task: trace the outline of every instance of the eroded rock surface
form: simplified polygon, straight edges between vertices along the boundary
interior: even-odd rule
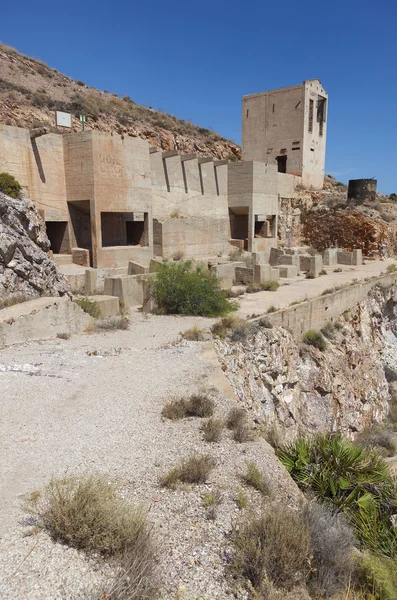
[[[327,336],[328,346],[324,352],[302,343],[297,343],[289,332],[279,327],[268,329],[259,327],[243,341],[217,340],[216,345],[222,367],[242,403],[252,411],[253,418],[267,427],[277,426],[289,440],[298,434],[340,430],[351,436],[373,422],[379,422],[386,418],[389,410],[389,389],[385,374],[385,365],[392,372],[397,372],[397,306],[395,302],[397,290],[395,286],[387,290],[377,288],[354,310],[342,316]]]
[[[42,295],[49,296],[60,296],[68,293],[68,286],[63,274],[59,272],[55,264],[47,253],[50,246],[43,222],[38,211],[29,199],[13,199],[0,192],[0,299],[16,296],[32,298]]]

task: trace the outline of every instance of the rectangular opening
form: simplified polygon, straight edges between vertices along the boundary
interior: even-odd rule
[[[239,208],[229,209],[230,235],[231,239],[237,239],[248,240],[248,207],[243,207]]]
[[[319,135],[323,137],[324,123],[326,119],[326,98],[323,97],[319,95],[318,97],[317,104],[317,120],[319,124]]]
[[[308,132],[311,133],[313,132],[313,124],[314,106],[314,102],[311,98],[309,101],[309,115],[308,128]]]
[[[68,230],[68,221],[46,221],[46,230],[50,243],[50,248],[54,254],[68,253],[70,250],[70,244]]]
[[[280,155],[282,156],[277,156],[276,159],[278,167],[278,172],[282,173],[286,173],[287,171],[287,155]]]
[[[148,246],[148,213],[136,212],[101,212],[102,247],[125,246]]]
[[[264,217],[263,215],[255,215],[255,223],[254,236],[257,238],[275,238],[276,215],[272,215]]]

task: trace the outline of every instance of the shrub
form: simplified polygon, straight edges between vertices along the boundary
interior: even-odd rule
[[[239,317],[231,315],[223,318],[215,323],[211,328],[211,333],[215,336],[223,340],[229,332],[235,330],[239,330],[240,327],[244,327],[247,323]]]
[[[241,423],[246,422],[247,418],[247,413],[243,408],[233,407],[229,412],[227,418],[226,424],[227,428],[232,430],[237,428]]]
[[[305,276],[306,279],[314,279],[315,277],[315,275],[313,273],[309,272],[307,272]]]
[[[172,256],[172,258],[174,261],[178,261],[182,259],[184,256],[184,252],[181,250],[177,250],[179,251],[174,252]]]
[[[83,297],[79,298],[75,298],[74,301],[81,308],[92,317],[96,319],[100,316],[100,309],[99,304],[95,301],[91,300],[87,297]]]
[[[312,502],[304,511],[304,516],[310,530],[310,553],[312,557],[312,566],[309,585],[316,597],[329,597],[345,587],[351,578],[354,568],[353,556],[352,551],[355,544],[355,537],[344,515],[338,513],[331,506]]]
[[[277,281],[273,280],[263,280],[260,285],[262,291],[277,291],[279,287],[279,283]]]
[[[304,581],[308,568],[308,558],[310,539],[308,526],[300,513],[287,510],[282,506],[274,505],[260,515],[251,514],[244,519],[233,533],[232,538],[234,549],[234,569],[239,575],[248,579],[257,592],[266,594],[266,588],[269,581],[277,587],[289,590],[293,588],[299,580]]]
[[[130,322],[126,316],[114,315],[116,316],[107,317],[103,319],[98,320],[95,327],[98,330],[108,330],[106,331],[115,330],[128,330]]]
[[[397,569],[395,561],[393,561],[384,557],[366,552],[356,558],[356,566],[353,583],[355,589],[364,594],[364,600],[395,600],[397,597]]]
[[[327,271],[325,269],[321,269],[321,271],[319,273],[320,276],[327,275]]]
[[[71,335],[71,334],[66,332],[62,332],[57,334],[57,338],[60,339],[66,340],[70,339]]]
[[[397,268],[397,265],[394,263],[387,265],[387,269],[386,269],[388,273],[392,273],[396,272]]]
[[[391,557],[397,555],[397,537],[391,525],[391,517],[395,510],[396,496],[395,484],[390,474],[388,466],[378,451],[372,448],[366,448],[344,439],[338,434],[325,434],[307,438],[300,438],[278,450],[277,455],[294,479],[302,489],[312,491],[321,500],[331,503],[346,514],[353,526],[363,546]]]
[[[223,291],[224,294],[226,298],[236,298],[241,296],[244,294],[244,290],[240,288],[236,290],[228,289]]]
[[[246,289],[246,293],[250,294],[252,293],[256,293],[260,291],[261,291],[261,287],[259,283],[249,283]]]
[[[14,199],[18,198],[22,188],[18,181],[10,174],[4,172],[0,174],[0,191]]]
[[[193,483],[197,484],[206,482],[209,474],[215,465],[215,460],[209,455],[194,456],[194,455],[186,459],[163,476],[161,477],[160,484],[162,487],[175,488],[180,482],[185,483]]]
[[[247,470],[244,479],[245,483],[250,486],[264,494],[268,492],[269,487],[268,483],[258,467],[254,462],[247,462]]]
[[[277,311],[277,307],[276,307],[273,305],[272,305],[266,310],[267,314],[270,314]]]
[[[148,537],[148,528],[145,516],[141,509],[137,509],[131,506],[117,496],[114,487],[105,479],[96,475],[83,478],[73,477],[66,477],[58,479],[52,479],[42,493],[37,492],[32,494],[25,504],[25,510],[36,518],[39,526],[47,530],[54,541],[61,542],[77,549],[89,552],[98,552],[107,556],[122,556],[131,549],[136,548],[137,540]]]
[[[207,442],[220,442],[222,435],[222,431],[224,427],[224,423],[222,419],[214,417],[210,417],[207,421],[203,423],[202,428],[204,440]]]
[[[153,287],[158,306],[161,312],[168,314],[199,315],[213,317],[222,315],[236,309],[236,306],[226,299],[220,287],[219,280],[201,265],[193,266],[191,261],[182,261],[175,262],[169,262],[159,265],[156,278],[153,283]]]
[[[267,317],[263,317],[258,321],[258,325],[261,327],[267,328],[268,329],[272,329],[273,327],[272,323],[270,321]]]
[[[309,330],[304,334],[303,338],[303,342],[306,344],[311,345],[322,351],[326,350],[327,344],[321,332],[314,330]]]
[[[218,490],[214,493],[209,492],[205,492],[202,498],[203,505],[206,511],[206,515],[207,519],[214,520],[216,517],[216,510],[218,506],[222,503],[222,497]]]
[[[165,405],[162,411],[162,416],[168,419],[175,420],[190,417],[198,417],[200,418],[211,417],[214,411],[215,403],[207,394],[203,393],[194,394],[187,399],[184,398],[172,400]]]
[[[332,271],[336,273],[343,272],[343,269],[339,267],[340,268],[336,268]]]
[[[254,440],[254,433],[248,421],[242,421],[234,428],[233,433],[233,438],[235,442],[242,443]]]
[[[181,334],[183,339],[185,339],[189,341],[201,341],[203,340],[204,330],[199,327],[198,325],[194,325],[193,327],[187,330]]]
[[[236,498],[235,499],[236,504],[239,510],[242,510],[247,507],[248,503],[247,497],[244,493],[244,492],[240,490],[237,494]]]

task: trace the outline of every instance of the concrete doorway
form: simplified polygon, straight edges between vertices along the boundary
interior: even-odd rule
[[[80,201],[76,201],[68,202],[68,205],[73,235],[76,247],[89,250],[90,256],[90,264],[92,267],[92,248],[91,225],[90,204],[90,200],[84,200]]]
[[[278,166],[278,172],[283,173],[287,173],[287,155],[279,155],[281,156],[277,156],[276,159]]]
[[[55,254],[61,254],[70,252],[70,247],[68,231],[68,221],[46,221],[46,230],[50,243],[50,250]]]

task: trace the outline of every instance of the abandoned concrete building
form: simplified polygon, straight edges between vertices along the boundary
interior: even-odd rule
[[[110,268],[123,267],[133,260],[146,266],[154,256],[168,258],[177,253],[186,257],[207,258],[221,255],[234,246],[270,257],[271,248],[277,247],[278,217],[280,200],[294,197],[296,184],[301,182],[318,187],[323,185],[326,129],[326,110],[327,96],[318,80],[313,80],[296,87],[243,97],[243,162],[231,162],[180,154],[176,151],[164,152],[141,139],[96,131],[61,134],[52,133],[34,137],[29,130],[0,124],[0,172],[6,171],[14,175],[43,214],[53,254],[70,254],[75,263],[96,268]]]
[[[318,79],[304,81],[301,85],[250,95],[243,97],[242,128],[243,161],[253,160],[271,164],[276,162],[279,172],[301,177],[304,185],[319,189],[323,187],[325,161],[326,139],[327,95]]]

